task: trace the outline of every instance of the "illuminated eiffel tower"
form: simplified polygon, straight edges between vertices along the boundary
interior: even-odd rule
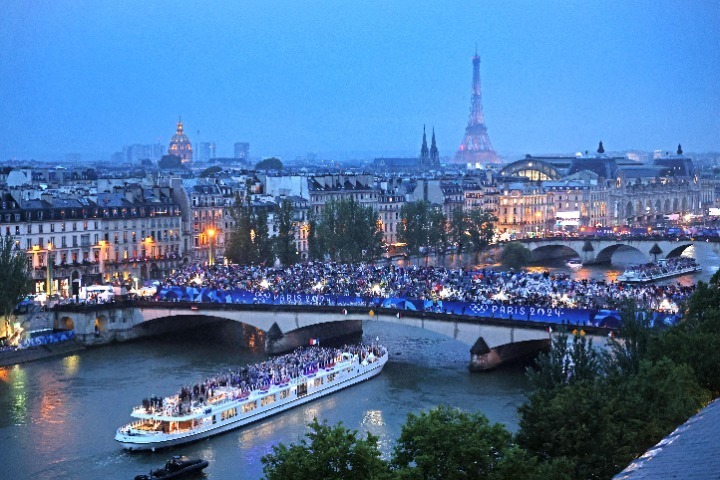
[[[489,138],[485,124],[482,102],[481,86],[480,81],[480,58],[477,53],[477,48],[472,61],[473,65],[473,74],[471,104],[471,109],[468,123],[463,140],[454,158],[454,163],[458,164],[479,163],[500,163],[500,160],[493,148]]]

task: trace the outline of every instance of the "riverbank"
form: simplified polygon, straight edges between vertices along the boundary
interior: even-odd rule
[[[0,367],[8,366],[58,356],[62,356],[79,351],[83,350],[87,348],[75,339],[71,339],[64,342],[16,350],[9,350],[0,352]]]

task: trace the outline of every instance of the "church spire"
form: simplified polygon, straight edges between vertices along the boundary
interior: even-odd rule
[[[423,125],[423,137],[420,158],[420,162],[422,165],[426,165],[428,160],[429,160],[429,151],[428,149],[426,136],[425,125]]]
[[[439,152],[436,143],[436,139],[435,137],[434,126],[432,132],[432,137],[430,151],[430,164],[434,166],[439,166]]]

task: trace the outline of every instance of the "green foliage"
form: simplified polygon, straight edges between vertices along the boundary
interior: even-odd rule
[[[429,222],[429,227],[428,246],[434,249],[439,254],[444,254],[449,246],[448,227],[448,222],[440,206],[432,206],[429,212],[428,218]]]
[[[313,259],[323,259],[327,254],[332,262],[355,263],[362,261],[374,261],[381,255],[384,243],[378,213],[370,206],[365,206],[357,202],[352,198],[338,200],[333,200],[324,205],[319,219],[313,217],[310,222],[309,241],[309,249]]]
[[[638,311],[636,303],[632,300],[626,300],[621,308],[621,321],[622,327],[617,338],[613,338],[609,340],[612,361],[608,362],[609,369],[622,376],[638,373],[641,360],[646,357],[653,330],[650,328],[651,316],[648,312]]]
[[[457,207],[452,210],[448,224],[449,234],[450,241],[457,245],[457,253],[459,256],[462,252],[464,247],[469,241],[466,234],[468,227],[464,210],[462,207]]]
[[[532,255],[529,249],[528,249],[519,242],[511,242],[504,246],[501,255],[501,263],[508,268],[519,269],[527,265],[531,261]]]
[[[559,388],[585,381],[594,381],[601,375],[604,368],[603,357],[599,351],[593,347],[592,341],[583,335],[577,334],[571,336],[564,332],[559,332],[552,340],[550,351],[546,353],[542,353],[537,357],[534,368],[528,368],[526,373],[531,386],[537,391],[543,391],[549,394]]]
[[[720,333],[720,288],[716,281],[711,280],[710,284],[699,282],[696,290],[688,301],[686,314],[683,321],[667,330],[649,346],[649,357],[656,361],[664,356],[671,359],[677,364],[685,364],[692,368],[701,386],[711,392],[714,397],[720,396]]]
[[[281,160],[275,157],[269,157],[271,158],[264,159],[256,164],[255,167],[258,170],[283,170],[283,165]]]
[[[369,480],[390,478],[387,463],[382,460],[378,445],[378,438],[368,433],[365,439],[358,438],[357,432],[346,429],[340,424],[334,427],[328,426],[325,420],[321,425],[316,418],[309,425],[311,431],[300,442],[286,446],[282,443],[273,447],[273,452],[262,457],[263,470],[266,480],[285,480],[289,479],[304,480]]]
[[[522,469],[520,460],[523,454],[516,452],[511,435],[501,424],[490,424],[486,417],[480,413],[470,414],[443,406],[418,415],[409,414],[395,449],[391,464],[400,479],[417,479],[438,480],[504,478],[500,476],[492,476],[505,457],[512,455],[516,462],[503,465],[503,471],[511,473],[513,466]]]
[[[31,292],[32,282],[30,275],[30,262],[28,256],[18,246],[10,235],[0,238],[0,287],[0,315],[7,319],[13,314],[15,306],[27,295]]]
[[[266,209],[258,209],[254,211],[252,207],[249,186],[248,182],[244,199],[238,194],[231,212],[235,222],[235,229],[231,233],[226,246],[225,255],[234,263],[244,265],[256,263],[261,264],[271,264],[274,259],[271,239],[269,238],[267,214]]]
[[[661,357],[655,362],[648,360],[659,337],[651,328],[647,316],[638,313],[633,303],[627,303],[623,310],[622,341],[611,342],[611,354],[602,356],[582,336],[575,336],[571,344],[563,334],[555,338],[550,352],[538,358],[537,369],[527,373],[534,390],[527,403],[520,407],[520,430],[516,437],[518,442],[529,454],[553,461],[560,470],[573,473],[571,478],[610,478],[694,413],[709,400],[708,392],[700,386],[691,368]],[[535,472],[548,467],[544,461]],[[571,470],[566,470],[567,464],[573,465]]]
[[[477,254],[488,246],[492,242],[495,235],[495,223],[498,219],[490,212],[478,209],[471,209],[466,216],[466,233],[468,237],[471,248]]]
[[[398,238],[400,242],[406,243],[406,249],[409,255],[418,255],[421,247],[425,247],[429,246],[432,227],[431,218],[431,204],[426,201],[416,201],[404,204],[400,211],[401,222],[398,228]]]
[[[251,239],[253,242],[254,252],[254,262],[261,264],[272,264],[274,260],[273,248],[273,243],[269,236],[268,221],[268,211],[264,208],[259,208],[254,212],[252,224],[254,236],[251,233]]]
[[[292,204],[287,200],[283,200],[280,205],[276,215],[276,221],[278,224],[278,234],[274,243],[274,250],[277,257],[283,265],[291,265],[298,261],[298,255],[295,243],[295,225],[293,221],[293,215]]]
[[[222,171],[222,167],[218,166],[213,166],[205,169],[200,173],[199,177],[202,178],[206,178],[214,175],[221,172]]]

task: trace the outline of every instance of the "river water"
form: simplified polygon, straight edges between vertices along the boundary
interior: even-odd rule
[[[124,452],[113,439],[116,428],[129,421],[130,407],[140,404],[143,397],[172,394],[181,386],[204,378],[221,370],[261,361],[265,358],[261,348],[217,343],[201,331],[89,349],[64,358],[56,358],[0,369],[0,479],[46,479],[131,478],[163,464],[170,455],[181,454],[208,459],[207,478],[259,479],[262,475],[261,457],[270,452],[273,444],[297,442],[308,431],[307,424],[316,416],[332,425],[340,421],[348,428],[378,435],[384,454],[389,455],[409,412],[416,413],[444,403],[469,411],[481,411],[493,422],[501,422],[514,431],[517,427],[516,409],[524,401],[527,385],[521,366],[514,366],[483,374],[470,374],[468,347],[451,339],[419,329],[366,320],[364,327],[366,342],[376,338],[389,347],[390,359],[380,376],[246,427],[188,445],[154,453]]]

